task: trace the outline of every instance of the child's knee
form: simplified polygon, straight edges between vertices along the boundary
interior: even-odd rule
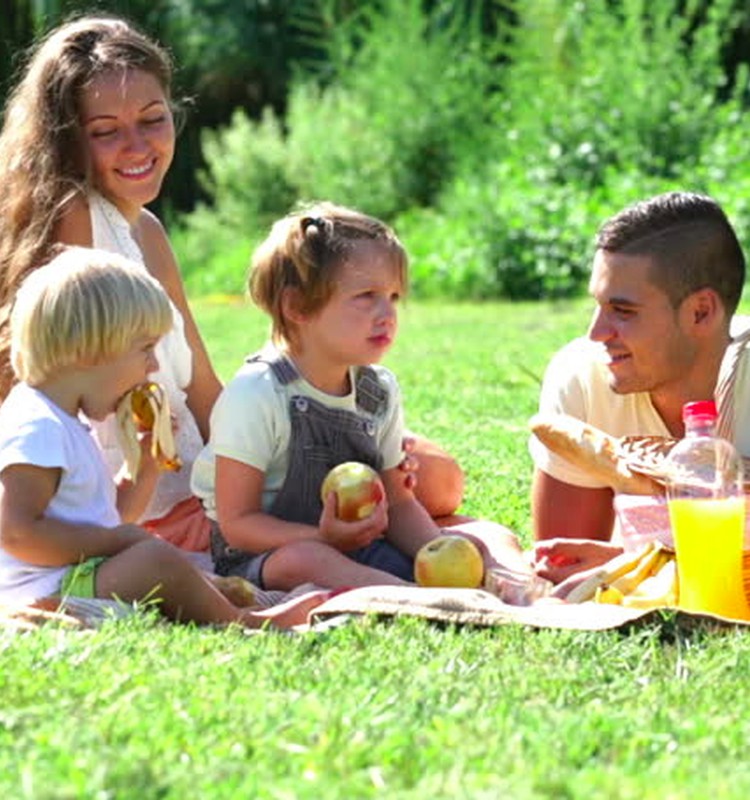
[[[185,557],[174,546],[156,536],[140,542],[133,546],[132,552],[145,562],[151,565],[154,570],[163,570],[172,568],[176,565],[182,566],[183,563],[189,563]]]
[[[330,547],[322,542],[308,541],[300,541],[284,545],[277,549],[266,561],[263,571],[263,578],[266,585],[273,583],[284,585],[297,585],[310,580],[311,566],[317,563],[325,551],[329,551]]]

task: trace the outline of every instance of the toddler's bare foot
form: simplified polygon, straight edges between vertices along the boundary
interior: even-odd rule
[[[249,627],[254,628],[262,627],[266,623],[270,623],[271,626],[284,629],[307,623],[310,612],[327,600],[331,597],[331,592],[327,590],[318,590],[296,597],[267,609],[261,610],[245,611],[242,621]]]

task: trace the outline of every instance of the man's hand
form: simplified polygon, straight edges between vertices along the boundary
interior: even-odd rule
[[[556,538],[537,542],[533,550],[533,564],[536,574],[557,584],[561,583],[572,575],[600,566],[622,553],[622,548],[607,542],[586,539]]]

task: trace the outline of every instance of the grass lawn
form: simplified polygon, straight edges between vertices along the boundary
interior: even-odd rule
[[[384,622],[368,619],[317,635],[245,634],[160,624],[147,614],[82,634],[50,628],[23,635],[0,634],[0,798],[174,799],[195,798],[472,798],[744,799],[750,792],[750,636],[742,631],[684,627],[667,614],[661,622],[619,631],[595,633],[529,630],[516,625],[487,630],[445,628],[415,620]],[[514,528],[528,543],[530,462],[526,447],[526,420],[534,412],[543,365],[555,348],[585,327],[590,305],[582,300],[571,304],[409,304],[403,313],[401,337],[386,363],[401,377],[409,425],[439,441],[458,457],[467,472],[466,513],[498,519]],[[266,319],[241,304],[201,302],[194,307],[221,376],[229,378],[243,354],[262,343]]]

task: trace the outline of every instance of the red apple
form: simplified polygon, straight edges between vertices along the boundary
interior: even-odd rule
[[[336,516],[343,521],[355,521],[363,519],[371,515],[377,505],[385,496],[384,486],[377,472],[366,464],[351,461],[342,463],[331,469],[324,479],[321,489],[321,498],[323,503],[330,492],[336,493]]]
[[[447,534],[438,537],[421,548],[415,558],[414,569],[416,581],[420,586],[476,588],[482,584],[484,573],[484,563],[480,550],[469,540],[461,536]]]

